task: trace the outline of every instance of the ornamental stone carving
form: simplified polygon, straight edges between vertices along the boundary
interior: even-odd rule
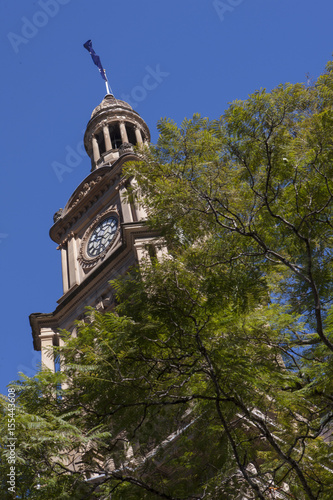
[[[72,202],[71,207],[74,207],[93,187],[101,181],[103,176],[101,175],[100,175],[96,177],[97,178],[92,180],[88,183],[85,183],[82,187],[81,191],[78,194],[76,199]]]
[[[56,222],[61,218],[63,213],[63,209],[61,208],[54,214],[53,219],[53,221]]]
[[[131,143],[123,143],[119,148],[119,154],[120,156],[124,154],[129,152],[133,152],[133,147]]]

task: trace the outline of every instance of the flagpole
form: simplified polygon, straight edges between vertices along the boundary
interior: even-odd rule
[[[105,82],[107,93],[108,94],[113,95],[113,93],[111,87],[109,85],[108,81]]]
[[[106,80],[105,78],[105,82],[107,94],[113,95],[113,93],[111,87],[109,85],[105,70],[104,69],[104,73]]]

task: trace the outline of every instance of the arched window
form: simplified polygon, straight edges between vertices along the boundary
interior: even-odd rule
[[[121,145],[122,143],[119,125],[118,123],[111,123],[109,126],[110,139],[112,144],[112,148],[114,149],[118,149]]]
[[[95,136],[97,140],[99,148],[100,155],[102,155],[106,150],[105,144],[104,135],[102,130],[101,130],[95,134]]]
[[[137,142],[135,134],[134,125],[130,123],[125,123],[126,129],[127,134],[129,142],[130,143],[133,145],[136,145],[137,143]]]

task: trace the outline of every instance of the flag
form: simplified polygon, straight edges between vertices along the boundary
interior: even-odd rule
[[[107,78],[105,72],[105,71],[103,68],[99,57],[95,52],[92,47],[92,42],[93,41],[89,40],[82,46],[87,49],[91,56],[95,65],[97,66],[102,77],[105,81],[106,82],[107,82]]]

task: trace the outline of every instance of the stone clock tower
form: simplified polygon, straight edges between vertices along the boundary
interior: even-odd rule
[[[113,95],[107,94],[99,106],[95,108],[88,123],[84,137],[85,148],[91,160],[91,173],[81,182],[68,201],[64,209],[59,210],[54,217],[54,224],[50,230],[50,236],[61,251],[61,258],[63,285],[63,295],[58,301],[58,305],[52,313],[34,313],[30,315],[34,348],[42,352],[42,363],[51,370],[55,369],[54,360],[48,348],[62,342],[58,332],[63,328],[75,334],[75,321],[84,317],[86,306],[92,306],[103,312],[112,309],[114,301],[110,281],[126,271],[129,267],[139,262],[146,255],[149,245],[154,245],[159,254],[157,237],[147,229],[144,222],[146,214],[143,208],[127,200],[127,185],[122,175],[122,168],[125,162],[137,159],[137,155],[133,151],[133,145],[144,145],[149,143],[150,139],[149,129],[141,117],[126,102],[115,99]]]

